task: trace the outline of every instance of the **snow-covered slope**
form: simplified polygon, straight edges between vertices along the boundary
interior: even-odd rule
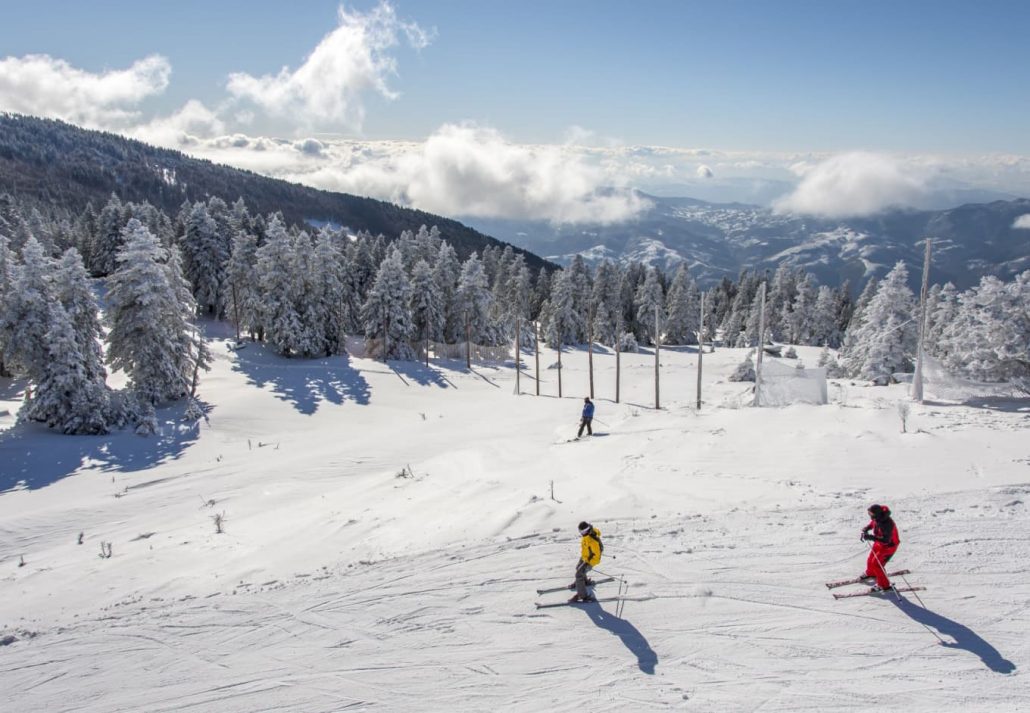
[[[160,437],[71,438],[0,420],[0,488],[23,482],[0,496],[0,682],[7,711],[402,711],[749,710],[1025,710],[1030,704],[1025,677],[1030,626],[1030,402],[993,399],[973,404],[935,401],[913,406],[904,434],[896,406],[905,388],[834,384],[830,406],[748,409],[748,385],[724,381],[744,353],[726,348],[704,356],[703,409],[694,410],[697,354],[692,350],[662,350],[661,411],[654,411],[653,355],[623,354],[622,403],[614,404],[614,355],[595,354],[596,435],[572,442],[587,384],[585,352],[563,354],[563,397],[558,399],[554,352],[541,356],[541,396],[536,397],[531,354],[516,397],[512,364],[464,370],[461,364],[382,363],[342,357],[313,362],[279,359],[252,345],[236,353],[215,339],[217,362],[201,385],[209,420],[185,427],[170,409]],[[866,547],[857,539],[868,504],[890,503],[904,539],[894,564],[914,570],[907,582],[928,587],[917,597],[834,601],[822,583],[862,571]],[[534,609],[534,601],[560,601],[564,593],[536,596],[535,588],[571,582],[581,518],[602,529],[607,551],[599,570],[625,579],[624,600],[579,608]],[[20,385],[0,381],[0,411],[16,409]],[[619,594],[619,582],[598,586],[598,596]],[[215,534],[215,514],[224,514],[224,534]],[[814,363],[817,351],[799,348],[802,359]],[[100,558],[100,542],[110,543],[113,557]]]

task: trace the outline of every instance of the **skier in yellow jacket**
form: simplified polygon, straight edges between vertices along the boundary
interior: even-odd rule
[[[575,579],[576,595],[571,598],[569,602],[590,602],[597,601],[595,597],[587,592],[587,587],[594,583],[587,578],[588,571],[600,563],[603,548],[600,531],[584,521],[579,523],[578,530],[581,536],[581,554],[575,570]]]

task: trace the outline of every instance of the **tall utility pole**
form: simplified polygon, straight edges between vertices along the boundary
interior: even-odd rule
[[[540,396],[540,364],[539,341],[539,321],[534,322],[534,340],[536,385],[535,392],[536,396]]]
[[[702,291],[700,303],[700,318],[698,334],[698,354],[697,377],[697,400],[696,407],[699,412],[701,408],[702,361],[704,333],[705,327],[704,294]]]
[[[761,380],[761,367],[763,358],[764,348],[765,318],[766,283],[764,281],[760,287],[760,309],[758,338],[756,364],[755,394],[753,404],[755,406],[760,406]]]
[[[660,345],[659,320],[659,308],[655,304],[655,334],[654,338],[655,354],[655,406],[656,410],[660,409],[660,389],[659,385]]]
[[[558,397],[561,398],[562,396],[562,346],[561,338],[559,335],[558,352]]]
[[[594,392],[594,381],[593,358],[593,328],[591,323],[588,345],[589,384],[589,395],[591,399],[595,399]]]
[[[912,399],[920,403],[924,402],[923,385],[924,342],[926,323],[926,308],[928,288],[928,279],[930,264],[932,238],[926,237],[925,254],[920,297],[920,318],[918,335],[917,356],[915,371],[913,378]]]
[[[519,317],[517,315],[515,321],[515,334],[514,353],[515,375],[515,394],[520,395],[520,359],[521,355],[520,348],[520,324]]]

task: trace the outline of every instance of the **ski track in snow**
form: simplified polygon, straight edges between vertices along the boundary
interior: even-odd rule
[[[42,489],[0,494],[0,675],[6,712],[219,711],[622,711],[1029,710],[1030,694],[1023,671],[1030,661],[1030,476],[1024,412],[914,406],[910,422],[922,431],[899,436],[896,415],[853,388],[848,405],[762,410],[711,407],[695,415],[689,355],[662,356],[685,372],[662,413],[600,401],[598,416],[610,424],[574,447],[553,443],[559,418],[575,430],[575,400],[513,398],[510,391],[455,371],[436,395],[407,405],[405,386],[380,364],[363,369],[378,415],[363,425],[353,403],[334,404],[345,447],[310,436],[312,414],[297,415],[284,394],[264,393],[260,424],[233,414],[256,411],[251,400],[233,407],[229,390],[245,388],[226,357],[208,380],[215,408],[196,448],[142,473],[83,472]],[[860,573],[868,550],[857,538],[868,503],[888,498],[904,540],[893,564],[913,571],[903,579],[928,589],[915,595],[834,601],[823,582]],[[560,601],[564,592],[536,596],[535,587],[570,582],[579,544],[572,527],[584,515],[602,528],[607,550],[599,571],[627,579],[625,602],[536,610],[533,601]],[[714,380],[734,367],[742,352],[723,349],[704,361]],[[93,551],[100,536],[115,542],[113,559],[100,561]],[[228,509],[225,535],[213,535],[208,517]],[[90,535],[89,554],[72,543],[80,528]],[[740,388],[715,381],[713,401]],[[598,585],[598,596],[615,596],[619,582]],[[646,404],[648,383],[626,398]],[[565,359],[571,377],[580,353]]]

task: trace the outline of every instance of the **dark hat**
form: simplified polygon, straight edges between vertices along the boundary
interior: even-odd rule
[[[869,514],[874,518],[880,518],[885,514],[890,512],[884,506],[877,504],[872,504],[868,509]]]
[[[578,528],[580,534],[585,535],[589,533],[592,527],[587,521],[583,521],[579,523]]]

